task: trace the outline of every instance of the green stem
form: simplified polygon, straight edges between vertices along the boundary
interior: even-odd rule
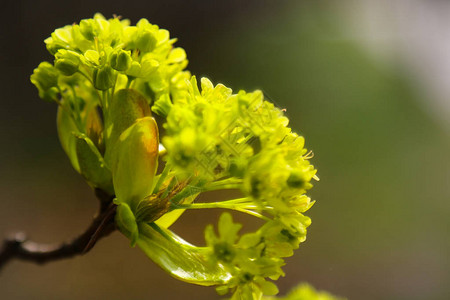
[[[229,178],[227,179],[221,180],[210,183],[204,186],[205,191],[211,191],[223,189],[239,189],[242,185],[242,179]]]
[[[248,198],[240,198],[236,199],[218,202],[199,203],[183,204],[173,204],[174,209],[194,209],[215,208],[224,208],[235,209],[238,207],[243,207],[251,209],[258,208],[257,206],[252,203],[248,201]]]
[[[61,108],[67,112],[69,116],[72,120],[77,128],[79,132],[84,132],[77,118],[75,118],[75,114],[74,113],[66,103],[69,100],[65,99],[64,100],[66,101],[57,101],[57,103]],[[61,91],[58,86],[58,90],[59,89],[61,95],[62,95]]]
[[[257,212],[251,210],[243,209],[235,209],[238,211],[249,214],[250,215],[257,217],[266,221],[271,221],[271,219]]]
[[[93,82],[91,78],[85,73],[80,70],[77,71],[77,72],[87,79],[92,86],[97,95],[99,99],[101,107],[103,105],[102,103],[102,99],[99,92],[98,91],[95,87]]]
[[[102,92],[102,101],[101,99],[102,107],[105,109],[107,109],[108,105],[107,104],[108,101],[107,100],[108,94],[106,90],[105,90],[103,91]]]
[[[158,180],[153,190],[153,194],[155,194],[160,191],[159,190],[162,184],[167,177],[168,173],[169,175],[170,167],[168,163],[167,162],[162,172],[159,176]]]
[[[70,89],[73,95],[73,104],[75,111],[73,115],[73,117],[74,121],[78,128],[80,132],[84,132],[81,129],[81,113],[79,104],[77,98],[76,92],[74,87],[70,85]]]
[[[114,84],[112,88],[111,95],[111,100],[113,96],[114,97],[115,90],[118,78],[118,74],[116,71],[115,77]]]
[[[133,80],[134,79],[132,79],[128,76],[127,75],[127,80],[126,89],[129,89]]]
[[[258,209],[261,207],[254,204],[247,198],[239,198],[220,202],[202,203],[183,204],[177,205],[172,205],[172,209],[205,209],[216,208],[229,209],[238,211],[249,214],[256,217],[269,221],[270,219],[260,213],[259,213],[251,209]],[[269,207],[265,207],[264,210],[271,210],[274,208]]]

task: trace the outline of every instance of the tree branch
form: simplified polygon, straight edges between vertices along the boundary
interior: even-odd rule
[[[108,235],[115,230],[114,218],[116,207],[112,202],[112,197],[100,191],[96,190],[96,194],[100,201],[100,210],[97,216],[95,216],[90,226],[79,236],[70,242],[57,245],[40,244],[27,240],[25,234],[21,233],[16,234],[11,238],[7,239],[3,242],[3,246],[0,251],[0,271],[11,259],[18,259],[35,262],[39,264],[43,264],[51,261],[68,258],[78,255],[82,255],[88,252],[95,244],[99,239]]]

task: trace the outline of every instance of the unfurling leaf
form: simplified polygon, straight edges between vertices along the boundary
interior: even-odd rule
[[[146,99],[138,92],[132,89],[123,89],[116,92],[108,108],[105,118],[105,131],[104,136],[106,148],[105,159],[109,164],[111,154],[116,142],[121,134],[138,120],[138,119],[151,116],[151,111]]]
[[[148,224],[143,223],[139,225],[139,237],[136,244],[144,251],[146,255],[167,272],[174,277],[186,282],[206,286],[224,284],[232,277],[221,264],[216,264],[209,260],[210,249],[206,247],[198,247],[191,245],[169,230],[161,228],[154,223]]]
[[[133,246],[136,244],[139,234],[138,226],[136,220],[135,215],[132,211],[127,203],[118,203],[118,206],[116,210],[115,222],[121,232],[127,237],[131,240],[131,245]]]
[[[152,193],[153,189],[153,181],[156,171],[158,155],[158,131],[155,120],[151,117],[145,117],[136,121],[135,123],[122,133],[115,144],[111,154],[111,168],[113,176],[113,183],[118,202],[128,203],[134,212],[139,202]]]
[[[74,169],[78,172],[80,172],[80,169],[76,152],[76,138],[74,134],[79,132],[77,128],[73,119],[66,109],[60,106],[57,112],[57,128],[59,139],[63,149],[66,153]]]
[[[99,151],[94,144],[86,135],[82,134],[76,134],[76,152],[81,174],[93,187],[102,189],[110,194],[114,194],[114,190],[112,182],[112,175],[104,160]]]

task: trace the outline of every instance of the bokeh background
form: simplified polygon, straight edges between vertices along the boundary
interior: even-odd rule
[[[313,220],[307,240],[285,266],[286,276],[278,281],[282,295],[298,282],[308,281],[318,288],[353,299],[450,299],[450,13],[450,3],[446,1],[385,0],[295,1],[207,1],[71,1],[5,1],[1,1],[0,48],[0,237],[19,230],[25,232],[34,240],[48,243],[69,240],[86,228],[97,208],[97,203],[90,189],[72,169],[57,140],[55,121],[56,106],[40,100],[28,77],[40,61],[51,59],[42,42],[54,29],[100,12],[109,17],[116,13],[130,19],[134,23],[144,17],[170,31],[172,36],[179,38],[177,45],[186,49],[190,63],[188,68],[199,76],[206,75],[216,83],[223,83],[235,89],[262,89],[268,98],[287,110],[293,128],[306,137],[307,147],[314,151],[313,163],[318,167],[320,180],[310,194],[318,201],[308,214]],[[219,299],[213,288],[198,287],[174,280],[158,268],[137,249],[132,249],[125,238],[117,233],[100,241],[88,255],[41,266],[13,260],[0,274],[0,299]],[[214,222],[220,211],[186,213],[172,228],[188,240],[202,245],[204,225]]]

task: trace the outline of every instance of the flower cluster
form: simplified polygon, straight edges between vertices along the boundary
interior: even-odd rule
[[[58,29],[45,41],[48,50],[54,57],[54,63],[42,62],[30,78],[38,89],[40,98],[58,103],[57,125],[60,141],[73,166],[91,186],[114,196],[117,209],[115,221],[120,231],[143,250],[152,260],[174,277],[189,282],[202,285],[215,285],[219,294],[232,293],[232,299],[260,299],[264,295],[274,295],[279,291],[273,281],[283,275],[284,258],[292,255],[306,237],[306,229],[311,223],[309,218],[303,215],[314,203],[306,194],[317,171],[309,162],[311,156],[304,147],[304,139],[288,127],[288,120],[283,111],[264,99],[262,92],[234,92],[221,84],[215,85],[203,77],[199,88],[196,78],[183,69],[188,65],[184,49],[174,47],[168,32],[142,18],[135,27],[117,17],[107,20],[99,14],[92,18]],[[262,220],[264,224],[255,232],[239,235],[241,224],[234,223],[230,214],[225,213],[220,217],[217,236],[212,225],[205,229],[206,247],[198,247],[187,243],[168,228],[185,210],[219,208],[250,214]],[[236,189],[241,194],[238,198],[215,202],[196,202],[198,195],[208,191]],[[165,130],[160,143],[159,130],[162,126]],[[160,124],[152,117],[152,113],[159,116]],[[157,172],[158,161],[162,162],[161,172]]]
[[[70,25],[57,29],[45,41],[48,50],[54,57],[54,63],[42,62],[34,71],[30,81],[38,88],[40,98],[58,103],[57,127],[61,143],[73,166],[94,188],[98,188],[118,197],[120,202],[127,202],[134,210],[143,197],[149,195],[152,190],[152,179],[156,170],[159,144],[157,124],[151,116],[150,105],[163,96],[177,93],[179,82],[190,75],[188,71],[183,71],[188,63],[184,49],[173,47],[175,39],[170,39],[169,32],[142,19],[135,26],[131,26],[129,20],[122,20],[117,17],[107,20],[100,14],[96,14],[94,18],[82,20],[79,24]],[[130,151],[134,152],[134,164],[128,161]],[[135,143],[141,143],[140,152]]]

